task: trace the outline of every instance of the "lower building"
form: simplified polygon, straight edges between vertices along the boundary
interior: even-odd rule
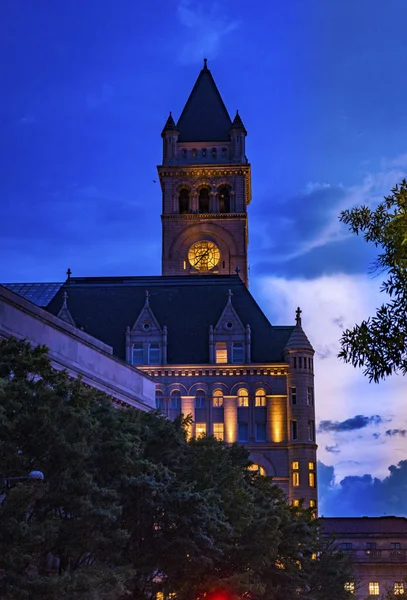
[[[355,580],[347,583],[347,588],[355,594],[355,600],[370,597],[384,598],[407,595],[407,518],[391,516],[387,517],[324,518],[323,525],[326,536],[333,539],[335,544],[339,545],[343,551],[350,554],[354,567]]]

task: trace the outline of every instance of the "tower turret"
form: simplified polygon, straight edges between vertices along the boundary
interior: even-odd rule
[[[237,110],[234,120],[230,129],[231,151],[231,156],[232,162],[237,163],[243,163],[243,164],[247,162],[245,151],[245,140],[247,133],[241,118]]]
[[[172,116],[171,111],[161,134],[163,140],[163,164],[170,164],[174,163],[176,159],[177,149],[177,143],[179,135],[176,125]]]

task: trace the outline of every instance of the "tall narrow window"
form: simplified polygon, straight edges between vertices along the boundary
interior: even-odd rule
[[[238,425],[238,441],[240,442],[244,442],[248,441],[248,423],[244,422],[239,422]]]
[[[296,368],[297,368],[297,357],[293,357],[293,367]]]
[[[196,437],[200,437],[206,435],[206,423],[196,423],[195,429],[196,435]]]
[[[256,390],[255,401],[255,406],[258,407],[265,407],[266,405],[266,393],[264,389],[260,388]]]
[[[301,370],[302,366],[302,357],[298,357],[299,367]]]
[[[202,151],[202,157],[206,157],[207,153],[207,149],[205,148],[203,148]]]
[[[244,350],[243,343],[238,342],[234,342],[232,345],[232,363],[236,364],[237,363],[243,363],[244,361]]]
[[[180,409],[181,407],[181,400],[180,391],[176,390],[172,392],[170,399],[170,408],[173,409]]]
[[[199,193],[199,213],[209,213],[209,200],[210,202],[209,190],[206,188],[202,188]]]
[[[217,389],[218,390],[214,390],[213,395],[213,406],[215,407],[219,407],[223,406],[223,393],[221,390]]]
[[[314,404],[314,391],[312,387],[308,387],[307,390],[307,405],[309,406],[313,406]]]
[[[310,461],[308,464],[309,475],[308,480],[309,478],[309,487],[315,487],[316,483],[315,478],[316,477],[315,472],[315,462]]]
[[[182,154],[184,159],[188,158],[187,157],[187,149],[185,148],[183,149],[182,150]]]
[[[160,391],[156,391],[155,398],[156,408],[159,410],[163,411],[164,409],[164,397],[162,392]]]
[[[238,406],[241,407],[248,407],[249,405],[249,400],[248,393],[247,389],[243,388],[239,388],[238,393]]]
[[[262,422],[255,424],[255,429],[256,441],[259,442],[265,442],[266,440],[266,423]]]
[[[213,423],[213,434],[219,441],[223,441],[224,439],[224,423]]]
[[[144,363],[144,348],[142,343],[135,343],[133,344],[132,353],[132,364],[137,365],[145,364]]]
[[[217,342],[215,348],[215,359],[217,364],[225,364],[228,362],[227,357],[227,346],[226,342]]]
[[[315,424],[313,420],[309,420],[308,423],[308,440],[311,441],[315,441]]]
[[[195,400],[195,408],[199,409],[204,408],[205,408],[206,404],[206,396],[204,391],[202,390],[197,390]]]
[[[212,148],[212,157],[216,158],[217,154],[217,150],[214,146],[214,148]]]
[[[192,151],[192,156],[195,158],[197,156],[197,152],[196,148],[193,148]]]
[[[291,420],[290,424],[291,434],[291,440],[297,440],[298,436],[298,432],[297,421],[295,420]]]
[[[179,213],[182,214],[188,213],[189,209],[189,191],[184,188],[180,191],[179,196]]]
[[[379,582],[369,582],[368,589],[369,587],[369,595],[375,596],[379,596],[380,593],[380,589]]]
[[[157,343],[150,343],[148,349],[148,364],[153,365],[162,363],[161,362],[161,349],[159,344]]]
[[[300,484],[299,467],[299,463],[298,461],[294,461],[293,463],[292,461],[292,483],[293,487],[298,487]]]
[[[316,501],[312,499],[309,502],[309,507],[312,508],[316,508]]]
[[[230,213],[230,192],[229,188],[225,187],[222,187],[219,191],[218,197],[219,199],[219,212],[222,213]]]
[[[297,403],[297,392],[296,387],[290,387],[290,404],[292,405],[296,405]]]

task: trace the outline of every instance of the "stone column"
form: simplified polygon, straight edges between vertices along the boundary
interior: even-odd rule
[[[195,191],[190,193],[190,212],[193,213],[197,213],[198,211],[199,206],[198,201],[198,193]]]

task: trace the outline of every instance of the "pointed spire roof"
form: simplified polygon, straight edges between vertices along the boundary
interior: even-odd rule
[[[296,311],[296,324],[286,345],[284,350],[309,350],[313,352],[314,350],[311,344],[302,328],[301,314],[302,310],[298,307]]]
[[[247,132],[240,116],[238,111],[236,111],[236,115],[234,119],[232,124],[231,129],[235,129],[243,131],[247,136]]]
[[[66,291],[64,291],[63,298],[63,302],[61,307],[58,313],[57,312],[57,317],[69,324],[75,327],[76,327],[76,324],[68,308],[67,303],[68,295]]]
[[[207,59],[204,59],[204,66],[200,73],[184,108],[177,124],[177,128],[180,142],[206,142],[229,141],[230,137],[229,131],[232,123],[229,115],[210,71],[207,66]]]
[[[176,125],[172,116],[172,114],[170,111],[169,116],[166,122],[161,135],[163,136],[166,133],[164,132],[173,131],[177,131],[177,129]]]

